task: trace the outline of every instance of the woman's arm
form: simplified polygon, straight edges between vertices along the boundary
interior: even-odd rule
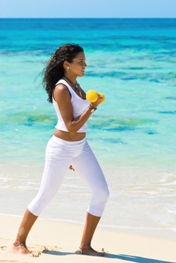
[[[69,133],[73,135],[84,125],[91,115],[91,112],[88,108],[83,112],[84,113],[76,118],[74,118],[73,114],[73,110],[71,102],[71,97],[67,87],[65,85],[61,84],[60,84],[58,85],[57,85],[54,91],[54,97],[57,103],[64,122],[66,126]],[[92,103],[92,104],[95,108],[98,107],[98,106],[102,100],[101,95],[96,102]]]

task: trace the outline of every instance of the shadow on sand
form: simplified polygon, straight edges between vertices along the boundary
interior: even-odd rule
[[[144,257],[136,256],[121,254],[111,254],[109,253],[105,255],[107,256],[105,257],[113,259],[118,259],[123,260],[128,262],[143,263],[176,263],[176,261],[174,262],[173,260],[172,262],[170,261],[160,260],[149,258]],[[46,250],[48,251],[43,251],[44,254],[47,254],[59,256],[74,255],[79,255],[75,252],[76,253],[70,252],[63,252],[52,250]],[[85,256],[83,255],[79,254],[81,255],[79,256]]]

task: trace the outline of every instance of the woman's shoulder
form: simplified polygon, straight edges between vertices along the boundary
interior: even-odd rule
[[[55,88],[56,86],[60,88],[58,89],[65,90],[70,90],[68,91],[72,93],[72,89],[70,85],[63,79],[61,79],[56,83]]]
[[[69,96],[70,98],[70,93],[68,88],[66,84],[61,81],[58,81],[55,86],[54,93],[54,97],[57,101],[58,98],[66,98],[64,97]]]

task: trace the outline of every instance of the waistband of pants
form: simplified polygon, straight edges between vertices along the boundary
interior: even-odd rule
[[[86,138],[86,137],[81,140],[77,141],[67,141],[57,137],[54,135],[51,137],[51,140],[57,143],[70,146],[73,145],[71,146],[76,145],[74,146],[79,145],[81,145],[85,143],[87,139]]]

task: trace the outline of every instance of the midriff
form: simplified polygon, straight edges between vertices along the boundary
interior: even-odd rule
[[[79,141],[85,138],[86,134],[85,132],[83,133],[77,133],[73,135],[68,132],[59,130],[57,129],[55,129],[54,134],[55,136],[61,139],[68,141]]]

